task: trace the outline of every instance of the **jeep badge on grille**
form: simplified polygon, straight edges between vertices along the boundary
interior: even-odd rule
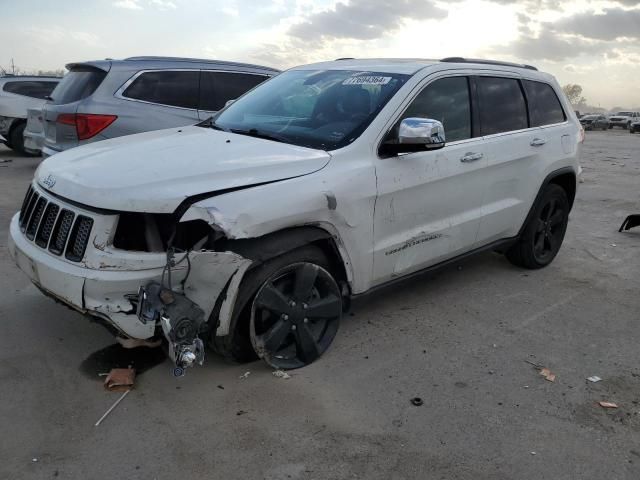
[[[50,189],[55,185],[56,181],[55,177],[53,177],[50,173],[47,177],[40,181],[46,187]]]

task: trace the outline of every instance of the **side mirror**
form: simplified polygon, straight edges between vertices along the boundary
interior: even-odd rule
[[[406,153],[439,149],[445,147],[445,135],[444,128],[441,122],[433,119],[410,117],[402,120],[399,125],[397,138],[392,138],[386,141],[382,146],[381,153],[394,155],[400,153]]]

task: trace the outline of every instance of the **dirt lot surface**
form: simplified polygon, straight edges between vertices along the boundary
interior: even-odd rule
[[[352,479],[631,479],[640,479],[640,228],[622,234],[616,231],[627,213],[640,213],[640,136],[617,130],[587,133],[583,158],[584,175],[563,247],[553,264],[540,272],[515,269],[500,255],[489,253],[375,296],[345,318],[332,349],[317,363],[292,373],[290,379],[275,378],[264,364],[229,365],[212,356],[181,379],[173,378],[168,360],[138,376],[136,388],[98,428],[93,425],[119,394],[103,391],[94,362],[114,339],[101,327],[45,297],[17,269],[8,255],[6,238],[11,215],[17,210],[39,160],[21,158],[0,146],[0,376],[2,440],[0,444],[0,479],[174,479]],[[545,380],[528,361],[549,367],[558,376],[554,383]],[[601,400],[616,402],[620,408],[605,410],[596,404]],[[603,378],[598,384],[585,381],[592,374]],[[411,405],[412,397],[422,397],[422,406]]]

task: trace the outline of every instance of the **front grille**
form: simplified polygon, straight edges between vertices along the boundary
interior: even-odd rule
[[[66,258],[74,262],[79,262],[83,259],[89,240],[94,221],[91,217],[76,213],[68,208],[63,208],[55,202],[36,192],[34,188],[30,187],[25,197],[19,216],[20,229],[28,239],[40,247],[48,250],[55,255],[60,256],[64,253]]]

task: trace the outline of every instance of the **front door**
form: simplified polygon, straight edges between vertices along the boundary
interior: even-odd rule
[[[483,187],[482,175],[487,161],[482,138],[473,138],[469,79],[465,76],[452,76],[434,80],[424,87],[398,119],[388,137],[397,136],[398,123],[404,118],[415,117],[436,119],[443,122],[447,144],[440,150],[419,152],[378,159],[376,169],[378,194],[374,215],[374,284],[380,283],[438,263],[470,248],[475,243],[482,211]]]

